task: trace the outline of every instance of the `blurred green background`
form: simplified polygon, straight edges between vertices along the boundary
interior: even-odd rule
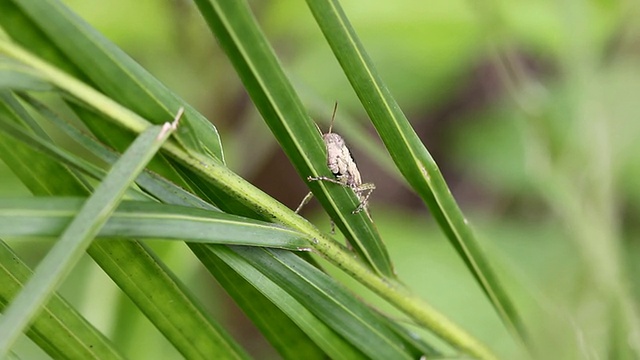
[[[414,0],[379,2],[349,0],[341,3],[383,78],[441,168],[455,196],[524,313],[535,341],[556,358],[608,358],[607,344],[616,328],[629,330],[628,343],[638,350],[637,316],[628,326],[616,327],[606,302],[619,295],[638,297],[640,210],[640,29],[638,4],[627,1],[526,0],[485,2]],[[400,278],[432,304],[508,359],[517,348],[472,277],[430,217],[426,208],[395,172],[353,92],[303,1],[250,1],[252,8],[310,113],[325,130],[334,101],[340,102],[335,128],[349,140],[365,181],[378,185],[371,199],[372,215],[387,244]],[[207,117],[220,131],[228,166],[293,209],[307,191],[254,108],[235,73],[190,1],[69,0],[64,2]],[[163,358],[180,357],[88,259],[65,284],[63,293],[116,342],[147,351],[133,356],[151,359],[150,348]],[[235,337],[260,359],[276,356],[207,275],[183,245],[152,244],[175,271],[193,287],[215,315],[226,322]],[[1,163],[0,188],[4,197],[27,193]],[[329,221],[314,201],[302,212],[323,228],[329,229]],[[21,249],[34,262],[44,253],[41,241]],[[632,315],[637,313],[637,302],[631,302]]]

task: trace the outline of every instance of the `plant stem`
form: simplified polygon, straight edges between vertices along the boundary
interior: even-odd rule
[[[481,343],[438,312],[395,280],[378,276],[332,239],[321,232],[313,225],[290,209],[255,187],[214,159],[210,158],[196,158],[193,154],[188,154],[175,144],[166,142],[164,148],[171,156],[190,167],[194,171],[199,173],[212,183],[239,198],[259,212],[267,212],[275,221],[304,233],[310,238],[313,250],[337,267],[351,276],[413,319],[416,323],[429,329],[457,348],[481,359],[496,359],[495,355]]]
[[[252,185],[229,169],[216,159],[193,153],[188,153],[172,139],[163,144],[163,151],[201,175],[209,182],[239,199],[259,213],[268,213],[270,218],[277,222],[299,231],[311,238],[310,245],[317,253],[376,293],[416,322],[432,331],[455,347],[481,359],[496,359],[495,355],[481,343],[449,320],[403,286],[394,280],[378,276],[332,239],[319,231],[316,227],[287,207]],[[139,116],[101,93],[36,57],[8,41],[0,39],[0,51],[32,67],[53,84],[77,97],[104,114],[117,125],[138,133],[151,125]]]

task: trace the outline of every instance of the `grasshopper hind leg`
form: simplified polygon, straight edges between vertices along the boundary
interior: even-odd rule
[[[356,209],[351,212],[354,214],[356,214],[367,208],[369,198],[375,188],[375,184],[371,183],[365,183],[356,188],[355,191],[358,196],[360,203]]]

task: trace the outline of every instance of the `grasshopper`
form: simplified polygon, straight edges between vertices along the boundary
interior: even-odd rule
[[[337,102],[335,102],[328,133],[321,134],[326,147],[327,153],[327,166],[336,178],[331,178],[323,176],[314,177],[310,176],[306,178],[309,181],[324,181],[332,183],[352,189],[357,196],[360,202],[358,206],[351,212],[355,214],[367,209],[368,200],[376,185],[372,183],[362,183],[362,179],[354,159],[344,140],[339,134],[332,132],[332,129],[337,109]],[[313,195],[310,191],[305,197],[295,211],[297,214],[301,208],[311,200]]]

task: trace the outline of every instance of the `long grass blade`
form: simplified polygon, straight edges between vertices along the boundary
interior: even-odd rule
[[[337,0],[311,0],[307,3],[340,64],[377,130],[398,168],[413,188],[422,198],[439,224],[486,294],[504,322],[517,338],[526,342],[526,333],[524,324],[510,296],[502,284],[452,195],[436,163],[413,129],[395,100],[382,80],[378,75],[373,64]]]
[[[53,358],[63,358],[80,360],[89,358],[102,359],[125,359],[109,340],[86,320],[67,302],[58,294],[54,293],[42,310],[44,316],[37,316],[26,334]],[[18,293],[32,275],[32,271],[23,263],[17,253],[12,251],[6,243],[0,240],[0,309],[4,308]]]
[[[185,357],[193,359],[207,359],[214,355],[223,358],[245,358],[242,350],[223,329],[212,320],[175,275],[143,244],[133,241],[93,242],[87,252],[160,331]],[[14,100],[0,103],[0,111],[6,116],[20,123],[27,123],[38,137],[28,137],[26,142],[20,142],[0,132],[0,155],[5,163],[9,165],[31,191],[38,195],[88,196],[90,187],[82,186],[81,177],[72,175],[69,170],[32,149],[36,139],[48,139],[47,135],[28,116],[20,104]],[[143,174],[139,177],[153,196],[176,204],[194,206],[216,211],[214,207],[203,202],[155,174]],[[91,149],[97,147],[95,140],[90,141],[85,137],[79,142]],[[117,156],[112,153],[104,158],[107,163],[114,163]],[[41,107],[35,106],[45,118],[52,119],[46,112],[42,112]],[[85,173],[89,172],[77,164],[69,164]],[[68,330],[82,332],[81,327]],[[94,151],[94,155],[100,157],[100,151]],[[59,121],[51,121],[59,125]]]
[[[237,1],[197,0],[197,4],[204,17],[234,66],[255,104],[285,152],[302,178],[322,176],[333,177],[327,166],[325,148],[316,128],[285,75],[269,44],[256,23],[245,1]],[[312,182],[310,187],[359,255],[377,272],[388,277],[395,277],[389,255],[376,228],[365,212],[351,214],[359,203],[352,190],[322,182]]]
[[[181,126],[176,135],[182,145],[191,150],[211,154],[224,162],[222,148],[217,131],[208,120],[167,88],[126,54],[67,8],[61,1],[55,0],[32,1],[13,0],[0,2],[0,12],[4,13],[0,20],[0,24],[15,41],[82,80],[91,84],[102,92],[153,123],[159,124],[171,117],[180,106],[185,107],[185,115]],[[117,132],[111,135],[116,139]]]
[[[5,312],[0,320],[0,358],[7,355],[12,345],[26,326],[30,323],[58,285],[73,268],[119,203],[126,190],[136,177],[173,131],[176,124],[168,124],[164,126],[153,127],[144,132],[132,145],[113,168],[91,197],[87,200],[78,214],[66,229],[50,252],[42,261],[36,270],[33,276]]]
[[[220,212],[148,202],[124,201],[113,213],[95,237],[106,239],[172,239],[182,241],[215,244],[240,245],[278,248],[298,251],[308,249],[309,242],[302,234],[273,224]],[[67,225],[79,212],[85,199],[76,198],[39,197],[37,198],[0,198],[0,237],[48,237],[59,236]]]
[[[169,140],[165,145],[164,149],[185,168],[198,174],[202,179],[215,187],[231,200],[262,216],[266,216],[292,228],[307,233],[312,240],[312,247],[316,251],[410,316],[418,323],[429,328],[458,348],[482,358],[492,358],[492,354],[481,344],[392,279],[376,276],[372,271],[324,234],[298,216],[294,215],[292,211],[248,183],[227,168],[218,160],[195,153],[189,152]],[[40,70],[51,81],[99,111],[110,116],[106,118],[137,132],[135,128],[146,123],[144,119],[123,109],[116,103],[67,76],[17,47],[0,40],[0,50],[9,54]],[[345,203],[351,203],[354,207],[337,207],[351,217],[351,210],[356,206],[357,200],[354,194],[343,189],[329,189],[339,197],[342,191]],[[315,132],[308,138],[318,142],[316,158],[324,165],[323,145]],[[241,4],[242,9],[246,10],[246,4]],[[309,126],[314,127],[310,121]]]

